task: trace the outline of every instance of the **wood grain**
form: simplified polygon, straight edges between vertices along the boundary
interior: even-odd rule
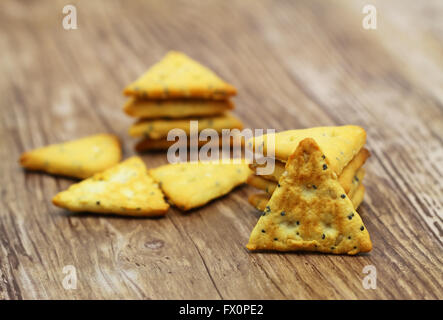
[[[0,3],[0,73],[0,160],[0,299],[278,299],[422,299],[442,299],[443,187],[443,30],[441,1],[373,1],[378,11],[378,29],[369,31],[361,27],[363,1],[151,1],[69,1],[77,7],[79,29],[70,31],[61,28],[63,1],[7,1]],[[373,240],[374,249],[371,253],[354,257],[310,254],[249,253],[244,247],[259,214],[247,204],[247,196],[255,190],[245,186],[201,209],[185,215],[172,208],[163,219],[133,219],[69,213],[51,205],[51,196],[71,185],[72,180],[23,171],[16,161],[24,150],[100,132],[113,132],[122,138],[125,158],[132,155],[134,142],[126,134],[131,121],[121,110],[123,103],[122,89],[171,48],[183,51],[214,70],[238,88],[236,112],[250,128],[273,128],[280,130],[325,125],[358,124],[368,131],[368,146],[372,154],[367,166],[365,201],[359,210]],[[73,265],[77,268],[78,286],[77,290],[65,290],[62,285],[64,265]],[[367,290],[362,287],[363,269],[367,264],[377,267],[377,290]],[[167,161],[164,153],[143,154],[146,164],[152,168]]]

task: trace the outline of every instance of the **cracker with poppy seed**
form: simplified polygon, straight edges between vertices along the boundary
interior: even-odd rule
[[[339,175],[338,179],[340,183],[343,187],[347,195],[353,187],[355,183],[354,182],[356,176],[358,176],[358,172],[362,167],[370,156],[370,152],[366,148],[362,148],[358,153],[349,163],[343,170],[341,174]],[[363,175],[364,177],[364,172]]]
[[[233,103],[229,100],[214,100],[192,99],[153,100],[130,98],[123,108],[126,114],[133,117],[146,119],[167,118],[176,118],[201,117],[219,115],[234,108]]]
[[[365,192],[365,188],[363,184],[361,183],[360,183],[353,195],[352,200],[355,209],[356,211],[363,201]]]
[[[157,183],[149,176],[145,165],[139,157],[132,157],[117,165],[69,187],[66,191],[62,191],[55,196],[52,201],[54,205],[76,212],[89,212],[130,216],[161,216],[165,214],[169,207]]]
[[[151,139],[157,139],[166,138],[171,130],[182,129],[188,136],[190,133],[190,122],[193,120],[198,121],[198,130],[201,131],[205,129],[212,129],[219,133],[221,133],[223,129],[237,129],[241,130],[243,126],[242,122],[234,116],[228,113],[219,116],[200,118],[178,119],[166,119],[144,120],[139,121],[132,125],[129,130],[129,135],[133,137],[143,137]]]
[[[223,80],[212,71],[200,64],[181,52],[171,51],[167,53],[163,59],[154,65],[139,78],[124,89],[124,94],[128,96],[133,96],[152,99],[189,98],[199,98],[216,100],[221,99],[225,99],[238,93],[234,87]]]
[[[100,172],[113,166],[119,162],[121,158],[121,148],[119,140],[116,136],[109,134],[98,134],[58,144],[54,144],[33,150],[22,154],[19,161],[22,166],[29,170],[36,170],[54,174],[78,178],[87,178],[98,172]]]
[[[360,168],[356,171],[354,176],[349,175],[345,175],[346,178],[338,177],[338,181],[342,186],[346,194],[351,198],[353,194],[356,190],[363,179],[365,174],[365,168]],[[272,195],[272,194],[278,186],[278,182],[271,181],[266,179],[260,176],[253,174],[248,177],[247,182],[250,185],[258,189],[265,191],[267,194]],[[345,168],[343,172],[347,169]]]
[[[275,158],[282,161],[286,161],[295,150],[300,142],[306,138],[313,138],[318,144],[323,151],[325,156],[329,159],[328,163],[332,170],[339,176],[348,164],[358,153],[364,145],[366,141],[366,133],[364,129],[358,126],[350,125],[345,126],[329,127],[319,127],[285,131],[273,134],[264,135],[252,138],[247,142],[249,147],[256,148],[263,148],[264,155],[268,155],[267,146],[275,146]]]
[[[259,176],[263,178],[270,181],[278,182],[279,179],[285,170],[285,163],[281,161],[275,159],[274,164],[274,170],[272,173],[265,175],[261,175]],[[251,171],[252,169],[256,174],[258,168],[262,168],[266,167],[267,163],[264,163],[260,164],[256,162],[254,162],[250,164]]]
[[[267,180],[261,177],[254,174],[252,174],[248,177],[247,182],[247,184],[258,189],[265,191],[268,195],[272,195],[272,194],[275,190],[277,187],[278,183],[273,181]]]
[[[247,163],[243,160],[238,159],[234,161],[220,162],[191,162],[170,164],[149,170],[152,177],[157,181],[170,202],[182,210],[188,210],[205,205],[212,200],[227,194],[235,187],[245,183],[250,171]]]
[[[355,193],[360,186],[362,182],[366,172],[364,168],[360,168],[356,173],[352,180],[351,187],[348,193],[347,193],[350,198],[352,198]]]
[[[337,254],[348,254],[352,255],[362,252],[368,252],[373,248],[368,232],[350,200],[345,194],[343,188],[338,182],[336,173],[332,170],[327,158],[314,139],[306,138],[301,141],[295,151],[288,160],[286,167],[287,175],[281,177],[279,181],[281,186],[276,189],[267,205],[270,211],[261,216],[251,234],[247,248],[253,250],[302,251],[314,251]]]
[[[270,195],[265,193],[259,193],[255,194],[251,194],[248,198],[248,202],[259,211],[265,211],[266,209],[267,203],[268,203],[270,199]]]
[[[358,153],[349,163],[343,170],[338,179],[347,194],[350,192],[351,188],[355,188],[354,181],[357,176],[357,172],[364,164],[367,159],[370,155],[369,151],[365,148],[362,148]],[[281,161],[275,161],[275,165],[274,170],[270,175],[260,175],[260,177],[268,180],[277,182],[285,170],[285,163]],[[255,172],[257,172],[257,168],[266,166],[266,163],[262,164],[255,163],[251,163],[250,168]]]
[[[265,211],[265,209],[271,197],[272,196],[266,193],[256,193],[258,194],[253,194],[248,197],[248,202],[259,211]],[[354,193],[353,196],[349,196],[351,200],[354,207],[356,211],[357,209],[363,200],[365,189],[363,185],[359,184]]]

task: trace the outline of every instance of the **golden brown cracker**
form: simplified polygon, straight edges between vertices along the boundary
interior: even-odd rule
[[[362,148],[359,152],[349,163],[343,170],[341,174],[339,175],[338,179],[340,183],[343,187],[346,193],[349,193],[353,185],[354,178],[357,174],[358,170],[363,166],[367,159],[370,155],[370,152],[366,148]]]
[[[222,196],[228,193],[235,187],[246,182],[247,176],[251,173],[248,164],[243,161],[236,163],[232,161],[228,163],[212,162],[191,162],[171,164],[166,165],[150,170],[151,175],[157,181],[168,198],[168,200],[182,210],[188,210],[202,206],[212,200]]]
[[[352,180],[351,187],[348,193],[347,193],[349,197],[353,197],[354,194],[361,184],[361,182],[362,182],[366,172],[364,168],[360,168],[355,174],[355,175]]]
[[[259,176],[263,178],[271,181],[278,182],[279,179],[285,170],[285,163],[281,161],[275,159],[274,164],[274,170],[271,174],[265,175],[261,175]],[[256,162],[254,162],[250,164],[251,171],[252,169],[255,173],[257,172],[257,168],[262,168],[266,166],[266,163],[260,164]]]
[[[251,194],[248,198],[248,202],[254,207],[260,211],[265,211],[266,206],[270,199],[270,195],[266,193],[258,193],[256,194]]]
[[[88,212],[136,216],[157,216],[164,215],[168,209],[169,205],[165,201],[163,195],[157,184],[148,174],[145,165],[141,159],[137,157],[132,157],[109,169],[71,186],[66,191],[62,191],[53,198],[54,205],[76,212]]]
[[[137,122],[130,127],[129,131],[129,135],[133,137],[143,137],[153,139],[159,139],[167,137],[169,132],[176,129],[182,129],[188,136],[190,133],[190,121],[194,120],[198,122],[198,130],[200,131],[206,129],[213,129],[219,133],[221,133],[223,129],[237,129],[241,130],[243,126],[242,122],[234,116],[228,113],[223,115],[205,118],[185,119],[170,119],[144,120]]]
[[[275,138],[275,144],[269,142],[270,146],[275,146],[275,158],[279,160],[286,161],[297,147],[300,141],[306,138],[313,138],[319,145],[325,155],[329,160],[329,165],[336,174],[340,175],[342,171],[347,165],[356,155],[364,145],[366,141],[366,133],[364,129],[360,127],[352,125],[332,127],[318,127],[305,129],[291,130],[281,132],[273,134],[269,134],[253,138],[247,144],[257,150],[263,149],[263,155],[272,156],[272,153],[268,152],[268,142]]]
[[[180,118],[213,116],[222,114],[227,111],[234,109],[233,103],[229,100],[214,100],[192,99],[155,100],[150,100],[130,98],[124,107],[125,113],[132,117],[148,119],[165,118]]]
[[[266,206],[269,201],[271,196],[267,193],[256,193],[258,194],[253,194],[248,197],[248,202],[259,211],[265,211]],[[355,209],[356,210],[362,202],[363,200],[365,190],[364,186],[360,183],[356,189],[352,197],[350,197],[350,198]]]
[[[20,158],[20,163],[25,169],[43,171],[48,173],[78,178],[87,178],[98,172],[100,172],[113,166],[119,162],[121,158],[121,149],[119,140],[116,136],[109,134],[98,134],[58,144],[54,144],[23,153]]]
[[[362,167],[367,159],[370,155],[370,152],[366,148],[362,148],[359,152],[349,163],[343,170],[338,178],[339,182],[342,186],[347,194],[348,194],[353,185],[353,181],[356,176],[357,171]],[[285,163],[277,160],[275,162],[275,169],[271,174],[267,175],[260,175],[260,177],[268,180],[277,182],[285,169]],[[257,168],[266,166],[266,163],[262,164],[259,164],[256,162],[250,164],[250,168],[255,172],[257,172]]]
[[[247,184],[261,190],[265,191],[268,195],[272,195],[272,194],[275,190],[277,186],[277,182],[272,181],[268,180],[265,179],[260,176],[254,175],[256,174],[252,174],[248,177],[247,182]]]
[[[360,183],[357,189],[354,193],[352,199],[352,200],[355,210],[357,210],[359,206],[360,206],[364,199],[365,189],[364,185],[361,183]]]
[[[124,89],[124,94],[128,96],[135,96],[143,98],[156,99],[179,98],[225,99],[236,94],[236,90],[232,85],[227,83],[210,70],[182,53],[174,51],[169,51],[163,59],[154,65],[138,79]]]
[[[280,186],[276,189],[267,205],[270,208],[265,210],[251,234],[247,248],[251,250],[306,251],[315,251],[338,254],[353,254],[370,251],[372,246],[369,234],[361,219],[337,179],[337,175],[331,168],[328,158],[312,137],[302,140],[296,150],[290,157],[286,166],[287,175],[283,175],[279,181]]]

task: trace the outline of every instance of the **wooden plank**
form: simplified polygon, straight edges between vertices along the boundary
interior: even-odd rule
[[[0,119],[0,195],[0,298],[87,299],[119,298],[150,299],[280,299],[339,298],[386,299],[443,298],[442,237],[443,97],[441,72],[443,27],[437,18],[443,11],[440,1],[402,3],[377,1],[379,30],[367,31],[361,28],[363,2],[331,1],[238,1],[226,2],[220,1],[114,1],[72,2],[78,9],[79,30],[65,31],[61,25],[63,2],[42,1],[37,4],[3,0],[0,12],[0,44],[2,51],[0,87],[2,115]],[[163,219],[133,219],[69,213],[51,205],[52,196],[72,183],[69,179],[23,171],[17,164],[18,156],[25,150],[98,132],[111,132],[121,137],[125,158],[133,155],[133,142],[126,133],[131,121],[121,110],[123,103],[122,88],[170,49],[182,50],[211,68],[239,89],[236,112],[248,127],[284,129],[353,123],[363,126],[368,131],[368,147],[373,154],[367,165],[365,202],[359,210],[374,242],[374,251],[355,257],[309,254],[249,253],[244,246],[259,215],[246,201],[253,188],[241,187],[225,197],[186,215],[172,208]],[[78,290],[65,290],[62,285],[65,265],[75,265],[78,275]],[[364,290],[362,268],[373,264],[378,270],[377,290]],[[163,153],[142,155],[150,168],[167,162]]]

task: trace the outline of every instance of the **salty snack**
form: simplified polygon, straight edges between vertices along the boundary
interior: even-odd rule
[[[357,175],[358,170],[363,166],[367,159],[370,155],[370,152],[366,148],[362,148],[358,153],[349,163],[343,170],[338,179],[340,183],[344,189],[347,194],[350,190],[355,182]],[[279,179],[285,170],[285,163],[277,160],[275,162],[275,168],[273,172],[269,175],[261,175],[258,177],[272,181],[278,182]],[[257,168],[266,166],[266,164],[251,163],[250,168],[255,172],[257,172]]]
[[[349,192],[346,194],[351,198],[352,198],[357,190],[360,186],[362,182],[366,172],[364,168],[360,168],[355,175],[352,180],[351,186]]]
[[[349,163],[343,170],[341,174],[339,175],[338,179],[340,183],[344,189],[346,193],[349,193],[355,183],[362,180],[365,172],[360,173],[360,179],[358,179],[359,174],[359,170],[364,170],[362,167],[370,156],[370,152],[366,148],[362,148],[358,153]]]
[[[159,100],[143,100],[132,98],[130,98],[124,107],[125,113],[133,117],[146,119],[167,118],[172,118],[205,117],[223,114],[225,112],[234,108],[233,103],[229,100],[214,100],[192,99],[181,99]]]
[[[266,206],[270,199],[270,195],[265,193],[259,193],[255,194],[251,194],[248,198],[248,202],[259,211],[265,211]]]
[[[213,72],[199,63],[193,60],[184,54],[176,51],[171,51],[159,62],[154,65],[144,74],[138,79],[124,89],[124,94],[128,96],[135,96],[143,98],[156,99],[179,98],[186,97],[210,99],[225,99],[236,94],[236,89],[231,85],[227,83],[220,78]]]
[[[265,175],[258,175],[261,177],[267,180],[277,182],[285,170],[285,167],[286,163],[281,161],[277,160],[274,159],[274,170],[271,174]],[[251,170],[253,170],[256,175],[257,171],[257,168],[265,167],[267,163],[259,164],[256,162],[254,162],[249,165]]]
[[[298,145],[303,139],[308,138],[314,139],[323,151],[328,160],[330,168],[339,176],[351,160],[355,157],[365,144],[366,138],[366,133],[364,129],[360,127],[352,125],[332,127],[318,127],[306,129],[302,129],[285,131],[273,134],[269,134],[253,138],[248,143],[249,146],[255,149],[263,148],[264,155],[267,155],[267,139],[272,137],[275,138],[275,158],[282,161],[286,161],[295,150]]]
[[[259,193],[255,194],[251,194],[248,198],[248,202],[259,211],[264,211],[268,202],[270,201],[271,195],[267,193]],[[356,211],[362,202],[364,197],[364,195],[365,190],[364,185],[360,183],[353,194],[353,196],[349,196],[353,205]]]
[[[254,174],[253,174],[249,176],[247,180],[247,184],[261,190],[265,191],[268,195],[272,195],[272,194],[275,190],[277,186],[277,182],[267,180],[261,177]]]
[[[182,210],[188,210],[202,206],[214,199],[222,196],[228,193],[235,187],[246,182],[247,177],[251,172],[247,163],[238,159],[227,163],[219,162],[191,162],[171,164],[166,165],[150,170],[150,174],[154,179],[158,183],[170,202]]]
[[[357,210],[357,209],[363,201],[365,192],[365,188],[363,184],[361,182],[358,187],[354,193],[352,198],[351,199],[353,203],[355,210]]]
[[[165,214],[169,207],[157,183],[149,176],[144,163],[139,157],[132,157],[117,165],[69,187],[66,191],[62,191],[55,196],[52,201],[56,206],[77,212],[89,212],[130,216],[160,216]]]
[[[71,141],[47,146],[23,153],[20,158],[20,163],[25,169],[43,171],[48,173],[78,178],[87,178],[98,172],[100,172],[113,166],[119,162],[121,158],[121,149],[119,140],[116,136],[109,134],[98,134]]]
[[[132,125],[129,130],[130,137],[143,137],[153,139],[159,139],[167,137],[170,131],[179,129],[183,130],[186,134],[190,135],[190,121],[194,120],[198,121],[198,130],[200,131],[204,129],[213,129],[220,133],[221,133],[223,129],[237,129],[241,130],[243,126],[242,122],[231,114],[225,114],[223,115],[205,118],[185,119],[176,119],[166,120],[162,119],[152,120],[142,120]]]
[[[257,224],[252,232],[247,246],[248,250],[309,251],[317,251],[327,253],[355,255],[360,252],[369,252],[373,247],[367,230],[349,198],[338,181],[336,172],[331,165],[325,151],[321,149],[314,139],[306,138],[301,141],[295,151],[289,158],[286,167],[287,175],[283,175],[279,181],[279,185],[273,194]],[[339,166],[339,162],[335,163]]]

